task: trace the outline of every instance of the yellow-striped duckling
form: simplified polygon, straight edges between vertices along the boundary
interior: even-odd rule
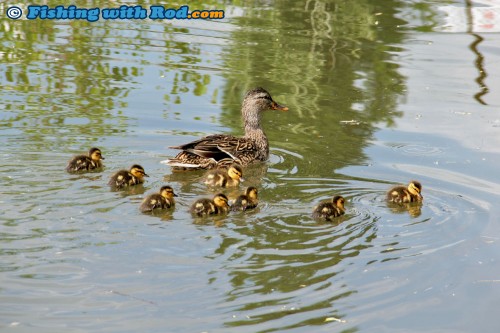
[[[258,192],[257,188],[253,187],[248,187],[245,192],[245,194],[240,195],[234,202],[231,208],[234,211],[247,211],[245,210],[256,208],[258,204]]]
[[[143,167],[139,165],[135,164],[131,166],[130,170],[121,170],[114,174],[108,183],[108,185],[112,186],[115,188],[120,189],[124,187],[129,186],[140,184],[144,182],[144,177],[150,177],[145,172]]]
[[[69,161],[65,171],[72,173],[72,172],[87,171],[93,170],[102,167],[101,159],[102,160],[106,159],[103,157],[100,149],[94,147],[89,150],[88,155],[79,155],[74,157]]]
[[[407,187],[403,186],[396,186],[391,188],[387,193],[387,199],[389,202],[400,203],[416,202],[420,202],[424,199],[421,194],[422,189],[422,185],[417,181],[414,180],[409,183]]]
[[[190,211],[193,215],[200,216],[200,217],[210,215],[218,215],[227,214],[230,208],[228,204],[228,198],[224,194],[220,193],[214,196],[213,199],[203,198],[204,199],[199,199],[192,204]]]
[[[345,204],[345,199],[341,196],[334,196],[332,200],[327,202],[323,202],[318,205],[314,207],[312,215],[314,219],[319,219],[328,221],[332,221],[333,219],[342,215],[345,213],[344,202]]]
[[[175,203],[174,197],[178,197],[177,196],[171,186],[163,186],[158,193],[154,193],[146,197],[142,202],[140,206],[140,211],[144,213],[151,212],[154,210],[167,209],[173,207]]]
[[[221,168],[212,170],[208,172],[205,182],[205,184],[209,186],[230,187],[234,187],[239,185],[241,180],[243,180],[242,177],[243,172],[241,167],[237,164],[233,164],[226,168]]]

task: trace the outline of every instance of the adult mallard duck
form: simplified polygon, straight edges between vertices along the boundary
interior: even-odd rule
[[[332,221],[336,217],[343,215],[345,212],[344,204],[346,200],[341,196],[334,196],[331,201],[321,203],[314,208],[312,214],[313,218],[323,220]]]
[[[288,108],[275,102],[267,91],[262,88],[256,88],[247,92],[243,101],[241,111],[244,122],[245,135],[241,138],[230,135],[219,134],[207,136],[198,140],[183,145],[170,147],[169,148],[182,150],[176,157],[162,162],[163,163],[177,168],[200,169],[210,169],[221,165],[225,165],[236,162],[243,166],[255,161],[266,161],[269,155],[269,145],[268,140],[261,126],[261,113],[269,109],[287,111]]]
[[[257,188],[253,187],[249,187],[245,190],[245,194],[240,195],[234,202],[231,208],[234,211],[247,211],[245,210],[256,208],[258,204],[258,192]]]
[[[190,210],[192,214],[200,217],[210,215],[218,215],[227,214],[229,211],[228,199],[223,193],[218,193],[212,199],[202,198],[204,199],[199,199],[192,204]]]
[[[101,159],[102,160],[106,159],[103,157],[100,149],[94,147],[89,150],[88,155],[79,155],[72,158],[68,163],[66,170],[68,172],[90,171],[102,167]]]
[[[242,178],[242,174],[243,172],[241,167],[237,164],[233,164],[226,168],[220,168],[213,170],[209,171],[207,175],[205,180],[205,184],[210,186],[231,187],[238,186]]]
[[[171,186],[164,186],[160,188],[159,193],[155,193],[148,196],[144,199],[140,206],[140,211],[144,213],[151,212],[157,209],[165,209],[173,207],[175,203],[174,197],[178,197],[177,196]]]
[[[403,186],[396,186],[391,188],[387,193],[387,200],[390,202],[398,203],[419,202],[423,200],[421,193],[422,189],[422,186],[420,182],[414,180],[409,183],[407,187]]]
[[[117,172],[113,175],[107,184],[117,189],[120,189],[124,187],[129,186],[140,184],[144,182],[144,177],[150,177],[145,172],[143,167],[139,165],[135,164],[131,166],[130,170],[121,170]]]

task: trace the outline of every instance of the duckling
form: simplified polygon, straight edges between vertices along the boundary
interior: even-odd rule
[[[257,188],[253,187],[248,187],[245,192],[245,194],[241,195],[236,199],[231,207],[232,211],[247,211],[245,210],[256,208],[256,207],[258,203],[258,192]]]
[[[156,209],[165,209],[173,207],[175,203],[174,197],[178,197],[177,196],[171,186],[164,186],[160,189],[159,193],[155,193],[148,196],[144,199],[140,206],[140,211],[144,213],[152,211]]]
[[[238,186],[242,178],[242,168],[237,164],[233,164],[226,168],[221,168],[210,171],[207,175],[205,182],[206,185],[212,186],[229,187],[233,187]]]
[[[346,200],[341,196],[334,196],[331,201],[321,203],[315,207],[314,207],[312,215],[314,219],[320,219],[324,220],[331,221],[336,217],[343,215],[345,212],[344,204]]]
[[[118,189],[120,189],[124,187],[129,186],[140,184],[144,182],[143,177],[150,177],[145,172],[143,167],[139,165],[135,164],[136,165],[132,165],[129,171],[125,170],[121,170],[117,172],[113,175],[108,183],[108,185],[112,186]]]
[[[93,147],[88,151],[88,155],[81,155],[75,156],[69,161],[67,166],[66,171],[71,173],[81,171],[87,171],[103,167],[101,161],[105,159],[102,155],[101,150],[98,148]]]
[[[401,186],[396,186],[390,189],[387,193],[387,199],[389,202],[400,203],[416,202],[420,202],[424,199],[421,194],[422,189],[422,185],[417,181],[414,180],[409,183],[407,187]]]
[[[194,215],[202,217],[202,216],[223,214],[227,214],[229,211],[228,198],[224,194],[220,193],[214,196],[213,199],[206,199],[208,198],[199,199],[193,203],[189,211]]]

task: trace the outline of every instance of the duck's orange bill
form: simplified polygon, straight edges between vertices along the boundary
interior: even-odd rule
[[[273,110],[275,110],[288,111],[289,109],[288,107],[281,105],[273,101],[271,106]]]

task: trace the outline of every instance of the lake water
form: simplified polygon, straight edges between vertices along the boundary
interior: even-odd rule
[[[498,307],[500,303],[500,180],[500,45],[500,1],[314,1],[249,2],[189,2],[190,9],[224,9],[224,20],[100,20],[95,22],[62,20],[33,20],[0,18],[0,154],[1,188],[0,203],[0,327],[2,332],[492,332],[498,332]],[[237,189],[223,191],[231,198],[250,185],[259,187],[260,203],[256,211],[206,219],[193,219],[187,210],[193,200],[215,193],[202,184],[203,171],[177,173],[159,162],[178,153],[168,148],[213,133],[243,134],[239,109],[244,92],[259,85],[268,89],[275,100],[289,107],[289,112],[266,112],[263,123],[271,145],[270,161],[244,169],[245,182]],[[423,184],[424,204],[393,208],[384,202],[385,191],[394,184],[404,184],[415,178]],[[151,215],[139,213],[141,199],[168,183],[179,194],[175,210]],[[94,146],[100,147],[106,160],[103,171],[72,175],[64,171],[68,159]],[[106,184],[113,172],[139,162],[150,176],[144,184],[124,191],[112,191]],[[346,214],[332,223],[319,223],[309,218],[313,206],[340,193],[347,199]],[[122,2],[106,4],[111,7],[142,5],[145,9],[156,2]],[[48,0],[50,8],[62,4]],[[8,5],[0,4],[2,14]]]

